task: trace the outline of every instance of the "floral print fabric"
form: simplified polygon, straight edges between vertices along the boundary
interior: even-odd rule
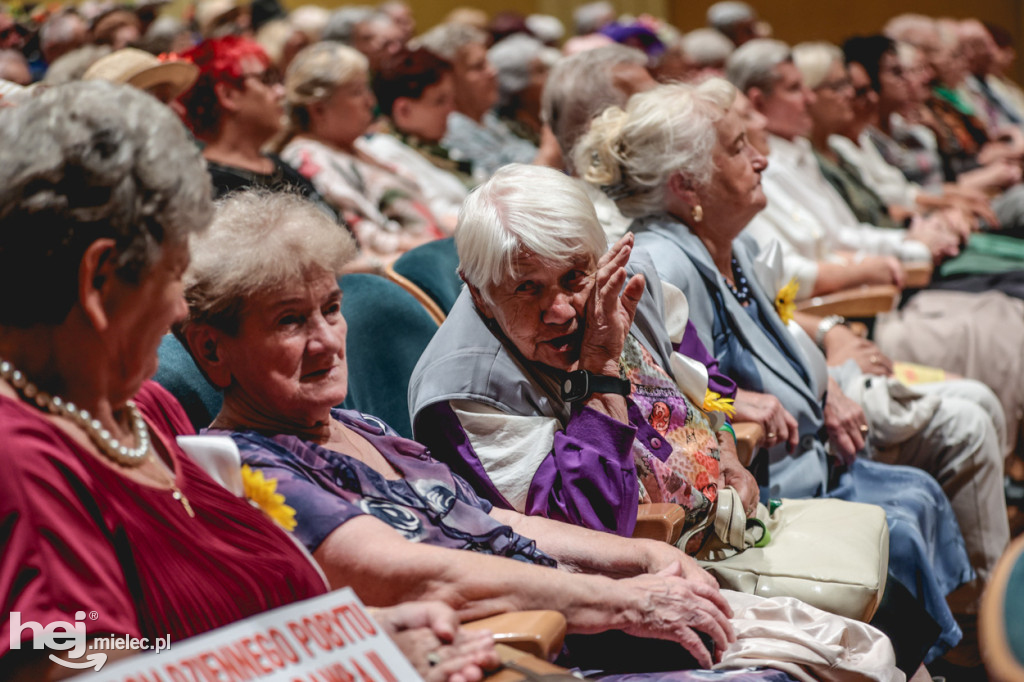
[[[647,423],[671,446],[670,451],[663,453],[657,438],[644,438],[640,432],[632,445],[641,488],[641,503],[666,502],[680,504],[687,512],[688,523],[697,522],[709,513],[716,501],[719,475],[719,454],[717,437],[706,415],[685,396],[670,376],[656,364],[651,354],[633,335],[628,335],[619,364],[632,386],[630,398]]]

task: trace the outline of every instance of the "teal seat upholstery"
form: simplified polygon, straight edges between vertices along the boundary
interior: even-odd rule
[[[1024,679],[1024,535],[1014,540],[997,564],[983,596],[979,620],[981,651],[990,679],[994,682],[1018,682]]]
[[[393,265],[394,271],[417,285],[432,299],[437,303],[446,315],[450,312],[461,291],[462,282],[457,272],[459,261],[453,238],[446,238],[421,245],[407,252],[398,258]]]
[[[158,350],[159,366],[154,379],[176,397],[196,430],[207,427],[219,412],[223,401],[221,392],[206,380],[187,350],[173,334],[166,334],[162,340]]]
[[[437,329],[437,325],[419,302],[395,283],[377,275],[353,274],[340,277],[339,285],[343,292],[342,312],[348,324],[346,352],[349,379],[347,397],[342,406],[381,418],[402,435],[411,439],[412,433],[407,402],[407,392],[410,377],[417,361]]]

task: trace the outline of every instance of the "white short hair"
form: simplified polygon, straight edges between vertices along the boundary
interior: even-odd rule
[[[466,199],[460,212],[455,237],[460,263],[460,273],[466,282],[485,293],[498,283],[517,276],[515,261],[518,256],[529,253],[553,264],[567,264],[582,254],[596,260],[606,251],[607,241],[592,204],[580,182],[555,169],[523,164],[510,164],[497,171],[489,181],[472,192]]]
[[[328,18],[322,30],[321,39],[327,41],[336,41],[351,46],[356,26],[374,14],[377,10],[373,7],[365,5],[343,7],[334,11]]]
[[[709,7],[706,13],[706,19],[708,24],[718,30],[723,32],[738,23],[745,21],[752,21],[757,19],[757,14],[750,5],[744,2],[732,1],[723,1],[715,3]]]
[[[685,56],[700,66],[722,63],[731,55],[735,48],[732,42],[716,29],[704,28],[698,28],[684,35],[678,39],[677,44]]]
[[[457,60],[461,51],[466,47],[472,44],[479,44],[486,47],[488,40],[488,35],[483,31],[473,26],[460,23],[447,23],[436,26],[412,41],[411,47],[416,48],[422,47],[439,57],[453,63]]]
[[[778,65],[791,60],[791,50],[786,43],[771,39],[754,39],[737,48],[729,57],[726,63],[725,77],[744,94],[751,88],[756,87],[769,94],[778,78],[775,70]]]
[[[583,179],[601,188],[627,217],[640,217],[657,214],[664,209],[666,188],[670,177],[678,171],[697,186],[706,186],[713,174],[712,151],[717,140],[715,124],[733,103],[737,90],[722,78],[711,78],[698,85],[678,84],[663,85],[633,96],[624,110],[611,106],[593,122],[589,131],[580,141],[575,150],[575,166]]]
[[[835,45],[825,42],[806,42],[797,45],[792,49],[793,63],[801,73],[804,84],[812,90],[818,87],[826,78],[830,69],[835,62],[844,63],[845,59],[842,50]]]
[[[531,63],[538,59],[550,68],[561,56],[557,50],[546,46],[535,38],[522,33],[518,33],[508,36],[488,49],[488,60],[497,72],[499,91],[499,108],[513,105],[515,97],[529,85]]]

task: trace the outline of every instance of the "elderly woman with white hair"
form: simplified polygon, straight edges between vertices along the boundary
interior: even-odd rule
[[[373,156],[360,142],[373,122],[375,99],[369,83],[368,59],[353,48],[332,42],[322,42],[306,48],[295,57],[286,74],[285,89],[289,123],[281,144],[281,157],[311,182],[325,199],[341,213],[352,228],[364,258],[378,264],[392,260],[413,247],[441,237],[453,228],[453,223],[443,227],[432,213],[419,186]]]
[[[672,377],[672,354],[684,332],[672,343],[663,323],[663,291],[652,269],[627,278],[625,267],[632,246],[632,235],[623,236],[609,251],[593,207],[582,188],[556,171],[513,165],[466,199],[456,235],[461,275],[468,286],[420,359],[409,384],[410,405],[415,436],[436,451],[451,453],[453,467],[469,479],[496,505],[627,536],[633,532],[639,502],[670,502],[682,505],[694,526],[712,510],[721,483],[740,490],[748,511],[757,503],[757,484],[736,459],[734,440],[720,421],[703,410],[709,394],[732,395],[732,382],[713,373],[714,363],[692,333],[683,343],[706,379],[689,393],[677,388]]]
[[[929,660],[958,642],[961,635],[944,598],[973,577],[957,523],[968,538],[971,562],[984,580],[1009,537],[1001,498],[1001,456],[993,423],[983,407],[959,395],[992,395],[974,381],[966,389],[940,384],[925,399],[896,384],[887,391],[909,405],[917,399],[917,417],[906,423],[889,409],[870,409],[871,418],[825,373],[824,358],[807,334],[832,343],[851,335],[837,324],[826,330],[817,319],[797,319],[803,325],[787,324],[793,313],[776,301],[779,288],[770,260],[758,259],[757,243],[740,233],[767,202],[759,182],[767,161],[747,139],[742,100],[733,86],[718,78],[696,86],[666,86],[635,96],[625,110],[609,108],[577,147],[577,164],[586,163],[585,178],[614,196],[623,214],[633,216],[638,253],[653,260],[659,276],[688,295],[690,316],[701,338],[740,388],[735,405],[738,419],[754,418],[753,401],[767,400],[776,416],[767,423],[771,491],[785,497],[829,497],[876,504],[886,509],[890,527],[890,574],[916,594],[944,629],[929,655]],[[865,377],[858,382],[860,400],[867,408],[876,399],[865,388],[885,380]],[[936,481],[920,468],[936,475],[954,500],[955,516]],[[851,362],[842,371],[860,373]]]

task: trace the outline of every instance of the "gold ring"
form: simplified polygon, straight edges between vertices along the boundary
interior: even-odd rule
[[[426,655],[426,659],[428,666],[433,667],[437,666],[441,661],[440,655],[436,652],[431,652]]]
[[[869,429],[868,425],[862,425],[861,424],[860,429],[861,432],[866,434],[869,430]]]
[[[769,432],[766,437],[770,440],[775,438],[776,436],[777,435],[773,432]]]

